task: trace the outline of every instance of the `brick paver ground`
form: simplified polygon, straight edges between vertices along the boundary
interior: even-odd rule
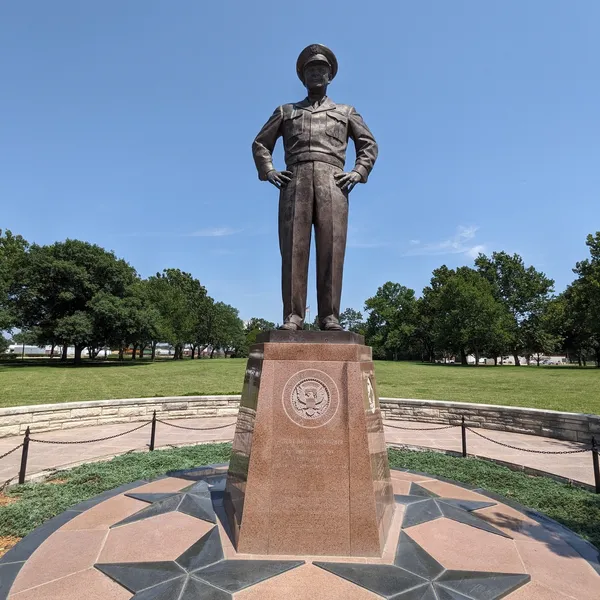
[[[223,523],[222,498],[223,478],[210,478],[217,518],[215,524],[178,511],[161,512],[125,525],[118,524],[149,505],[119,493],[80,513],[73,512],[64,524],[43,541],[31,539],[0,563],[1,597],[13,600],[131,600],[130,588],[138,592],[136,598],[234,598],[238,600],[381,600],[381,596],[400,598],[468,598],[500,598],[508,600],[599,600],[600,566],[591,546],[542,520],[538,520],[486,495],[438,480],[428,475],[391,471],[391,483],[397,502],[381,557],[251,555],[237,552]],[[427,500],[429,493],[476,503],[467,514],[456,507],[443,518],[436,518],[438,507]],[[170,477],[138,487],[136,493],[176,492],[190,485],[190,480]],[[416,507],[426,501],[430,512]],[[198,540],[210,540],[200,549]],[[449,570],[440,577],[440,566]],[[182,568],[193,573],[188,579]],[[184,560],[172,563],[184,553]],[[231,596],[221,590],[236,591]]]
[[[87,444],[67,445],[44,444],[31,442],[27,472],[32,476],[51,469],[62,468],[130,452],[147,449],[150,435],[150,425],[139,430],[111,440]],[[591,452],[561,455],[532,454],[524,451],[509,449],[480,438],[468,432],[468,450],[469,454],[505,461],[554,474],[591,485],[594,479]],[[156,447],[178,446],[217,441],[229,441],[233,438],[235,417],[216,417],[178,420],[173,423],[188,427],[207,428],[203,431],[179,429],[158,423]],[[461,449],[461,428],[421,431],[416,429],[437,427],[430,423],[386,421],[386,441],[390,444],[415,446],[456,451]],[[581,448],[581,444],[536,436],[497,431],[481,430],[485,435],[498,441],[526,449],[545,450],[572,450]],[[59,441],[86,440],[110,436],[137,427],[136,422],[62,430],[36,434],[32,433],[32,438]],[[0,483],[17,475],[21,455],[18,451],[0,460]],[[0,438],[0,456],[23,440],[19,437]],[[393,427],[405,427],[412,430],[400,430]]]

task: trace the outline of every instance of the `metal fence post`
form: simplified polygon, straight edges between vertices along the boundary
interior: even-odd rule
[[[465,458],[467,457],[467,451],[466,430],[465,418],[463,414],[461,423],[462,443],[462,457]]]
[[[28,454],[30,439],[30,430],[29,425],[26,430],[25,435],[23,442],[23,447],[22,451],[21,464],[19,474],[18,483],[22,485],[25,481],[27,466]]]
[[[593,465],[595,484],[595,488],[596,494],[600,494],[600,474],[599,453],[599,449],[594,436],[592,438],[592,451]]]
[[[156,414],[156,410],[154,410],[153,415],[151,427],[151,437],[150,442],[149,451],[154,451],[155,445],[156,425],[157,421]]]

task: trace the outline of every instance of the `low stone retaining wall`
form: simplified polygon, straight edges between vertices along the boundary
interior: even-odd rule
[[[577,442],[590,443],[593,435],[600,439],[600,416],[585,414],[526,408],[456,402],[408,399],[381,398],[380,402],[384,419],[393,420],[402,420],[459,425],[463,415],[468,425],[493,430],[497,430],[536,435]]]
[[[106,424],[134,422],[150,420],[155,409],[159,418],[164,420],[171,419],[210,417],[237,416],[240,399],[240,395],[222,396],[163,397],[159,398],[93,401],[26,406],[0,409],[0,438],[10,436],[23,434],[29,425],[33,432],[38,432]]]
[[[224,396],[198,396],[111,400],[26,406],[0,409],[0,438],[23,434],[28,426],[35,432],[117,423],[138,422],[151,419],[155,409],[160,420],[205,417],[236,416],[239,408],[240,395]],[[535,409],[455,402],[407,399],[381,398],[380,402],[384,419],[416,421],[445,424],[459,424],[463,415],[469,425],[490,429],[537,435],[565,440],[589,443],[593,434],[600,438],[600,416]]]

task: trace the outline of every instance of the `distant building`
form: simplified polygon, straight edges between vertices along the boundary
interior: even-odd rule
[[[44,356],[50,354],[51,347],[49,346],[41,347],[29,345],[15,344],[10,344],[7,352],[10,354],[22,355],[23,354],[31,356]]]

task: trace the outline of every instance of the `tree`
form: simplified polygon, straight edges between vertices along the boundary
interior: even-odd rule
[[[596,364],[600,369],[600,231],[595,233],[595,235],[589,234],[585,240],[590,252],[590,258],[576,263],[576,267],[572,270],[578,277],[565,292],[567,311],[570,316],[571,334],[579,355],[579,361],[585,361],[585,352],[590,352],[594,357]]]
[[[194,333],[192,345],[192,360],[196,355],[200,360],[202,351],[208,347],[211,342],[213,329],[216,315],[215,302],[212,297],[206,296],[201,301],[196,303],[195,308],[195,316]]]
[[[226,353],[235,354],[238,349],[244,346],[245,340],[243,324],[238,315],[238,310],[231,306],[222,302],[215,302],[213,310],[213,315],[210,334],[210,345],[212,346],[211,359],[214,355],[214,353],[217,349],[221,349]]]
[[[545,312],[542,314],[535,314],[530,316],[522,325],[524,349],[528,364],[531,356],[535,356],[537,364],[539,367],[542,355],[554,352],[559,343],[560,338],[552,333],[548,316]]]
[[[577,361],[580,366],[586,362],[586,356],[591,350],[588,346],[588,335],[585,314],[582,310],[579,288],[570,284],[566,290],[551,301],[547,310],[547,317],[551,333],[559,340],[558,345],[567,356],[570,361]]]
[[[501,345],[509,323],[507,311],[494,296],[492,285],[476,271],[467,267],[461,267],[453,270],[443,266],[434,271],[430,286],[424,290],[424,298],[432,317],[432,328],[436,346],[448,354],[460,355],[462,364],[467,364],[467,354],[473,353],[475,357],[475,364],[478,365],[480,356],[487,350]]]
[[[434,330],[434,321],[435,315],[432,305],[424,295],[417,300],[416,322],[414,336],[420,351],[421,360],[431,362],[435,361],[436,349]]]
[[[414,289],[413,290],[397,283],[387,282],[380,287],[375,295],[365,301],[365,310],[370,311],[365,327],[366,342],[373,347],[376,356],[387,359],[397,360],[402,357],[408,358],[413,350],[417,321],[417,307]]]
[[[162,301],[160,285],[150,279],[136,281],[129,290],[129,294],[137,300],[141,314],[139,317],[141,327],[136,342],[139,343],[140,355],[142,359],[145,348],[149,346],[151,349],[151,360],[154,360],[156,355],[156,348],[159,341],[166,340],[165,333],[166,329],[165,318],[161,312],[161,309],[167,312],[168,308]]]
[[[54,337],[65,347],[73,343],[75,350],[75,364],[81,363],[81,355],[84,348],[93,344],[94,334],[93,322],[89,314],[83,311],[76,311],[73,313],[59,318],[54,325]]]
[[[142,359],[146,347],[151,346],[152,355],[152,361],[155,358],[156,346],[159,340],[160,330],[160,314],[157,308],[151,303],[147,293],[147,280],[141,280],[133,284],[129,290],[126,298],[128,309],[132,313],[130,318],[134,321],[136,328],[131,342],[134,346],[134,351],[131,358],[135,358],[135,349],[139,347],[140,359]]]
[[[351,308],[346,308],[340,315],[339,321],[343,328],[351,332],[360,333],[364,330],[365,324],[363,321],[363,317],[362,313]]]
[[[246,341],[246,345],[247,349],[256,342],[256,339],[259,333],[275,329],[275,324],[265,319],[253,317],[246,324],[244,330]]]
[[[11,303],[20,327],[27,328],[37,327],[40,332],[40,340],[63,343],[63,357],[66,357],[66,346],[72,343],[75,347],[75,364],[80,363],[83,348],[95,343],[97,335],[93,328],[94,324],[89,312],[90,301],[101,292],[122,298],[137,277],[134,269],[126,262],[100,247],[86,242],[70,239],[47,246],[32,245],[24,259],[19,262],[11,289]]]
[[[132,346],[133,350],[132,358],[135,359],[138,348],[141,356],[145,347],[151,344],[157,338],[158,320],[159,316],[157,311],[138,293],[140,281],[128,289],[125,296],[121,298],[104,292],[97,293],[88,305],[89,313],[93,323],[94,336],[88,348],[91,357],[95,358],[103,346],[117,346],[119,350],[119,356],[122,361],[125,348]]]
[[[29,330],[22,330],[19,332],[14,334],[12,338],[12,343],[16,345],[22,345],[22,357],[25,353],[25,346],[29,345],[34,346],[43,346],[43,342],[40,344],[40,333],[36,328]]]
[[[541,313],[549,300],[555,283],[543,273],[538,271],[532,266],[526,267],[521,257],[517,253],[511,256],[504,252],[494,252],[490,258],[481,253],[475,261],[478,270],[491,284],[495,298],[503,303],[511,316],[510,346],[515,360],[515,365],[519,365],[519,354],[525,351],[525,321],[531,316]]]
[[[39,331],[35,329],[29,330],[22,330],[19,332],[14,334],[12,337],[13,344],[19,345],[32,345],[39,346]]]
[[[269,321],[263,318],[252,317],[246,324],[244,329],[247,331],[254,331],[252,330],[261,331],[269,331],[275,329],[275,323]]]
[[[175,269],[165,269],[162,273],[158,273],[148,279],[147,288],[147,294],[152,305],[160,315],[156,324],[158,334],[162,340],[171,344],[175,349],[174,359],[182,359],[185,344],[195,344],[198,338],[199,318],[199,311],[208,306],[206,299],[206,289],[191,274]]]
[[[10,291],[16,284],[15,274],[20,263],[24,258],[29,244],[19,235],[13,235],[9,229],[3,232],[0,228],[0,331],[9,330],[15,325],[16,317],[10,301]]]
[[[315,315],[315,317],[311,323],[307,321],[304,322],[303,327],[304,330],[315,331],[319,331],[320,329],[320,324],[318,315]]]

